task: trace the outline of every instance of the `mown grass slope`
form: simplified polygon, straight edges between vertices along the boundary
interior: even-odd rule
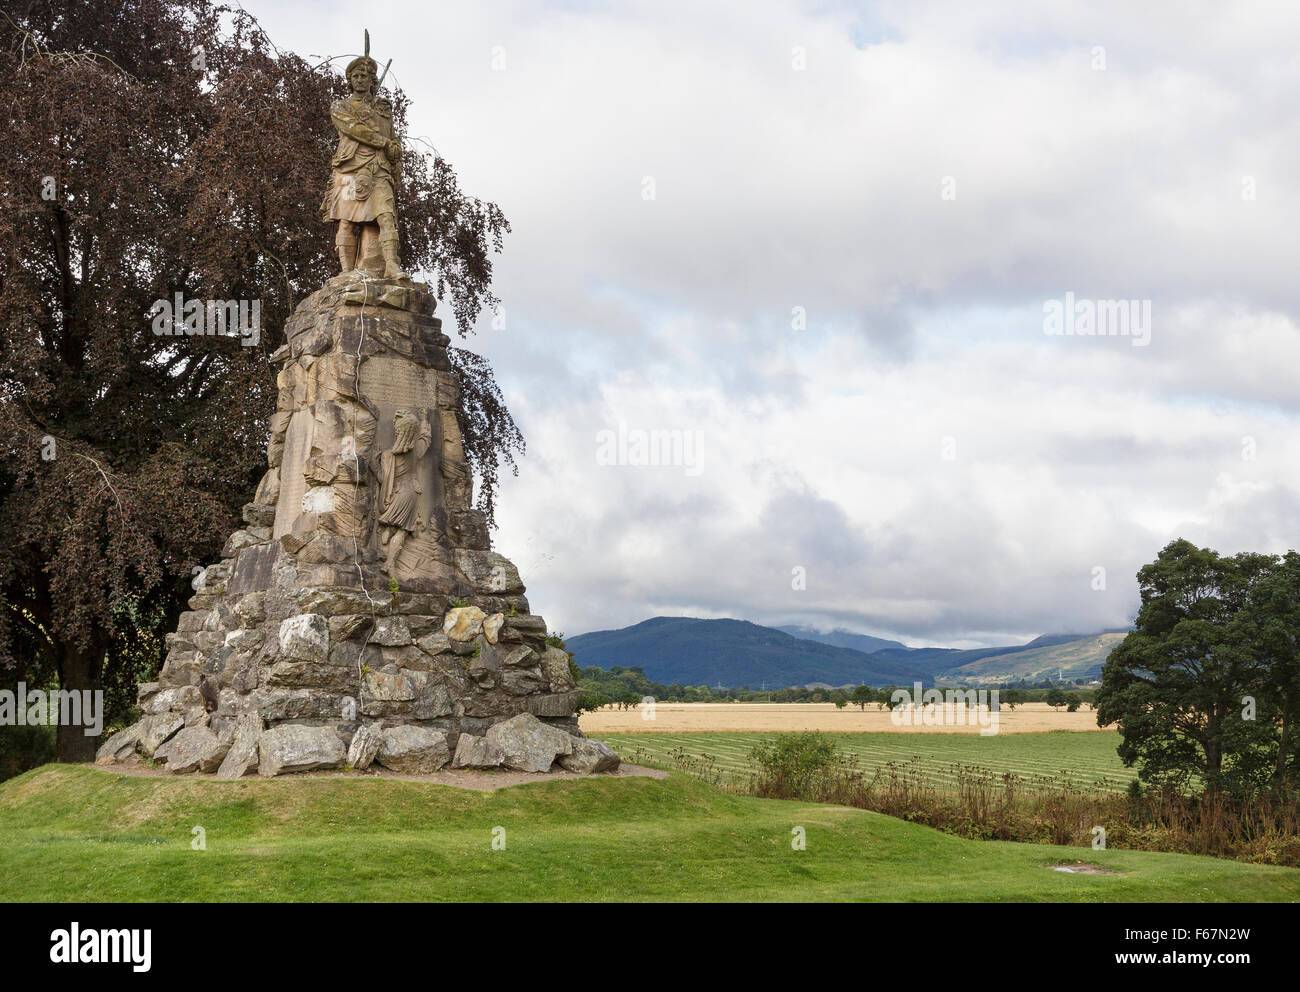
[[[417,782],[324,775],[225,783],[209,779],[129,777],[87,766],[46,765],[0,785],[0,898],[7,900],[319,901],[684,900],[1245,901],[1300,899],[1300,871],[1188,856],[969,841],[863,810],[732,796],[679,773],[664,780],[637,778],[555,781],[484,793]],[[1053,872],[1048,865],[1079,859],[1101,864],[1122,874],[1087,876]],[[190,849],[195,826],[204,828],[207,850]],[[795,826],[806,830],[806,851],[791,849]],[[505,829],[505,850],[492,848],[494,827]]]

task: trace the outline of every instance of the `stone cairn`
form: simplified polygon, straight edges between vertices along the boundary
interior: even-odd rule
[[[544,618],[531,613],[516,566],[490,548],[485,516],[471,507],[472,481],[456,416],[459,397],[434,299],[425,285],[356,268],[334,278],[298,306],[286,325],[287,342],[276,351],[278,399],[268,450],[269,468],[218,561],[197,573],[189,611],[181,615],[158,680],[139,686],[140,722],[108,739],[96,755],[99,763],[133,760],[137,751],[174,773],[215,772],[222,779],[378,764],[397,773],[426,773],[443,768],[504,768],[535,772],[563,769],[581,773],[617,770],[619,759],[608,747],[581,735],[574,712],[578,699],[565,651],[548,644]]]

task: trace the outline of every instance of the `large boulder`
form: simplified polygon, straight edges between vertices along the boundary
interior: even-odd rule
[[[559,758],[560,765],[566,770],[582,774],[617,771],[621,763],[620,757],[603,742],[586,738],[572,738],[572,752]]]
[[[569,690],[575,686],[570,667],[570,660],[566,652],[552,645],[547,645],[541,656],[541,667],[545,676],[550,682],[553,689],[558,692]]]
[[[369,639],[371,643],[383,646],[399,646],[412,644],[413,640],[405,617],[398,615],[380,617],[375,621],[373,630],[370,635]]]
[[[221,562],[209,566],[201,571],[192,582],[192,586],[197,593],[218,593],[223,592],[231,573],[231,565],[225,562]]]
[[[440,631],[425,634],[417,642],[418,648],[425,653],[432,656],[451,651],[450,639]]]
[[[143,718],[140,723],[140,748],[147,757],[154,758],[159,747],[181,729],[185,723],[185,719],[181,714],[164,713]]]
[[[369,767],[374,760],[380,748],[382,741],[382,733],[375,724],[362,724],[354,733],[348,752],[348,762],[355,770],[363,770]]]
[[[217,772],[217,777],[224,779],[238,779],[258,765],[259,739],[262,733],[262,721],[259,713],[251,712],[242,715],[237,723],[230,747]]]
[[[140,706],[144,713],[155,715],[174,710],[179,711],[187,710],[195,706],[201,706],[203,701],[197,685],[185,685],[163,689],[152,696]]]
[[[452,640],[463,642],[469,641],[482,632],[483,622],[486,616],[482,610],[475,606],[468,606],[450,609],[444,619],[443,633]]]
[[[262,543],[260,539],[248,530],[238,529],[229,536],[221,552],[222,558],[233,558],[245,548]]]
[[[369,616],[377,609],[384,610],[391,604],[392,596],[389,592],[341,589],[336,588],[304,588],[299,593],[298,602],[304,614],[321,614],[332,617],[361,614]]]
[[[536,652],[525,644],[480,645],[480,657],[488,667],[498,670],[509,668],[533,668],[539,660]]]
[[[124,761],[134,753],[141,737],[141,722],[137,722],[131,726],[113,735],[98,749],[95,760],[97,764],[105,764],[117,761]]]
[[[272,777],[280,774],[341,767],[347,757],[341,740],[332,728],[295,725],[283,725],[263,732],[259,739],[259,776]]]
[[[532,772],[548,772],[558,755],[570,755],[574,738],[563,731],[546,725],[531,714],[524,713],[490,727],[485,737],[503,751],[506,766],[513,769]]]
[[[370,670],[365,674],[362,686],[364,699],[385,702],[409,701],[416,698],[417,688],[410,674],[398,672],[387,672]]]
[[[505,763],[505,754],[497,744],[485,738],[463,732],[459,737],[455,754],[452,760],[452,768],[497,768]]]
[[[525,697],[524,701],[527,712],[540,717],[569,717],[573,715],[579,701],[580,694],[576,691],[536,694]]]
[[[517,569],[508,559],[496,552],[464,549],[453,549],[457,569],[475,586],[480,593],[499,596],[507,596],[525,593],[525,589]]]
[[[211,772],[218,770],[230,747],[230,742],[223,743],[213,731],[204,725],[197,725],[180,730],[171,741],[167,753],[167,770],[174,773]]]
[[[455,711],[450,692],[447,687],[430,681],[425,684],[417,698],[413,711],[417,719],[433,719],[451,714]]]
[[[502,687],[508,692],[514,695],[521,696],[527,695],[545,687],[546,683],[539,670],[535,668],[512,669],[502,672],[500,679]]]
[[[309,687],[326,689],[339,693],[345,693],[355,686],[356,672],[343,666],[334,664],[319,664],[312,662],[297,660],[281,660],[276,662],[266,671],[264,682],[269,686]]]
[[[160,691],[161,683],[158,682],[140,683],[137,690],[137,703],[142,707],[146,702]],[[200,614],[190,613],[182,614],[182,624],[186,617],[202,616]]]
[[[325,617],[316,613],[306,613],[284,619],[279,628],[280,658],[323,664],[327,662],[329,651],[329,626]]]
[[[265,686],[253,692],[249,698],[254,707],[259,710],[264,720],[271,723],[289,720],[336,719],[341,716],[338,694],[313,688],[288,688]]]
[[[353,637],[365,638],[374,625],[374,617],[366,614],[353,614],[340,616],[331,616],[328,622],[332,644],[341,641],[345,641]]]
[[[378,763],[391,770],[409,774],[427,774],[437,771],[447,763],[451,755],[445,732],[412,725],[400,725],[383,731],[376,759]]]

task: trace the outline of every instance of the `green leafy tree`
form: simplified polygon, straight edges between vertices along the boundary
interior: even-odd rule
[[[1300,769],[1300,555],[1291,550],[1282,558],[1264,579],[1251,589],[1247,608],[1234,619],[1233,637],[1248,641],[1254,654],[1256,692],[1240,699],[1243,720],[1250,717],[1273,728],[1276,742],[1273,751],[1272,780],[1275,787],[1286,792],[1294,788]]]
[[[871,687],[864,685],[859,685],[852,690],[851,699],[853,703],[859,705],[861,711],[865,712],[865,706],[874,700],[875,693]]]
[[[1273,627],[1250,622],[1242,612],[1265,596],[1260,587],[1276,562],[1271,556],[1245,553],[1229,558],[1179,539],[1164,547],[1155,561],[1138,572],[1141,605],[1132,631],[1108,657],[1096,700],[1098,725],[1116,724],[1122,737],[1118,752],[1126,765],[1137,765],[1142,781],[1184,789],[1197,777],[1209,788],[1248,793],[1268,777],[1273,729],[1267,721],[1243,719],[1243,698],[1265,693],[1258,651],[1262,629],[1275,633]]]

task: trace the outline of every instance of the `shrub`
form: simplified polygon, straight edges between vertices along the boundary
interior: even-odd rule
[[[834,741],[819,732],[803,732],[792,734],[781,734],[770,741],[764,741],[752,749],[750,757],[758,765],[759,773],[756,787],[759,795],[775,798],[820,798],[842,768]]]

